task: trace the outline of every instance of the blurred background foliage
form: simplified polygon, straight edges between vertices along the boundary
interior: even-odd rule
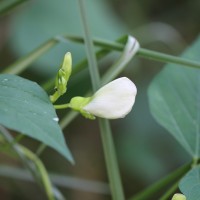
[[[131,113],[124,119],[111,121],[125,194],[129,197],[167,174],[189,160],[188,154],[162,127],[158,125],[150,114],[147,96],[147,88],[152,79],[165,64],[136,57],[120,76],[126,76],[133,80],[139,89],[135,105]],[[179,55],[199,34],[200,0],[150,1],[144,0],[86,0],[88,16],[93,36],[113,41],[124,34],[132,34],[138,39],[142,47],[175,55]],[[82,29],[76,1],[72,0],[31,0],[24,3],[16,9],[0,18],[0,66],[2,70],[20,57],[25,55],[52,37],[56,37],[62,41],[61,34],[74,35],[82,35]],[[89,180],[107,182],[107,178],[101,142],[97,122],[87,120],[80,116],[69,125],[64,131],[66,139],[76,161],[76,165],[72,166],[62,157],[52,150],[48,148],[41,156],[48,171],[77,177]],[[72,52],[74,65],[85,57],[84,46],[65,40],[32,64],[21,76],[34,80],[41,84],[55,75],[63,56],[66,51]],[[7,178],[0,178],[0,193],[1,199],[46,199],[34,184]],[[91,86],[87,70],[84,71],[73,77],[69,84],[68,97],[64,96],[61,101],[66,101],[70,96],[81,95]],[[110,199],[109,195],[105,195],[83,191],[79,189],[62,188],[61,191],[70,199],[105,200]],[[103,70],[109,67],[119,55],[119,53],[114,53],[101,60],[99,64]],[[22,166],[17,160],[8,158],[5,153],[0,153],[0,163],[15,166]],[[26,138],[21,142],[35,151],[40,143]],[[65,111],[57,112],[61,117]]]

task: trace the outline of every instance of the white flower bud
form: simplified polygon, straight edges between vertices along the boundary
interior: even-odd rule
[[[130,112],[135,101],[135,98],[137,93],[137,89],[135,85],[132,81],[125,77],[123,77],[115,80],[107,84],[98,90],[91,99],[91,101],[85,106],[82,109],[87,112],[95,116],[101,117],[102,118],[113,119],[122,118],[124,117]]]

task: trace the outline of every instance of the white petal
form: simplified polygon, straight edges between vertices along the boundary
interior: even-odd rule
[[[138,41],[132,36],[128,36],[128,39],[124,50],[122,56],[122,64],[125,65],[129,62],[138,51],[140,47],[140,45]]]
[[[95,93],[94,98],[82,109],[92,114],[99,117],[110,119],[122,118],[124,117],[130,112],[135,101],[135,97],[137,93],[137,89],[135,85],[132,81],[125,77],[123,77],[115,80],[107,84],[101,88]]]

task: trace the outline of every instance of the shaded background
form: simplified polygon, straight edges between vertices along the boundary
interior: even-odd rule
[[[111,121],[125,194],[127,198],[169,173],[189,160],[188,155],[172,136],[155,122],[150,113],[147,95],[147,89],[149,84],[158,71],[162,69],[165,64],[136,57],[123,72],[121,76],[126,76],[133,80],[139,89],[135,105],[131,113],[124,119]],[[139,41],[142,47],[175,55],[179,55],[199,34],[200,26],[200,2],[196,0],[159,1],[155,0],[150,1],[144,0],[137,1],[127,0],[87,0],[87,12],[93,36],[113,41],[122,35],[129,33],[134,35]],[[2,70],[14,61],[37,47],[48,39],[54,37],[58,37],[62,34],[82,35],[82,28],[79,18],[79,14],[76,1],[72,0],[34,0],[30,0],[10,13],[0,18],[0,66]],[[76,161],[76,165],[72,166],[62,157],[49,148],[40,156],[49,172],[68,175],[84,179],[108,182],[107,178],[101,141],[97,122],[87,120],[80,116],[69,125],[64,131],[66,139]],[[42,84],[49,78],[54,76],[66,51],[71,51],[74,65],[85,57],[84,47],[65,40],[39,59],[27,70],[20,75]],[[0,177],[0,199],[45,199],[41,191],[33,184],[23,181]],[[61,101],[66,101],[70,96],[81,95],[91,86],[86,69],[78,75],[71,78],[69,85],[68,96],[64,96]],[[94,192],[89,192],[61,187],[62,191],[68,199],[79,200],[104,200],[111,199],[109,195],[98,194]],[[104,71],[118,58],[120,53],[113,53],[98,63]],[[0,153],[0,163],[15,166],[21,166],[20,162],[9,158],[5,153]],[[35,151],[40,143],[25,137],[21,142]],[[65,112],[59,112],[60,119]]]

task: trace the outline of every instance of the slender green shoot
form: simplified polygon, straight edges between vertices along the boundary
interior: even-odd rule
[[[43,44],[39,46],[39,47],[32,51],[28,54],[26,56],[22,57],[18,60],[13,63],[4,70],[3,69],[2,73],[15,74],[19,74],[26,70],[28,66],[29,66],[36,60],[45,53],[57,44],[59,42],[55,39],[50,39],[52,40],[49,40]]]
[[[175,193],[178,188],[179,181],[177,181],[177,182],[173,184],[161,198],[158,199],[161,200],[169,200],[170,196],[172,199],[173,194]]]
[[[45,168],[45,167],[41,161],[36,155],[26,148],[22,146],[20,146],[20,149],[26,157],[34,163],[37,168],[38,173],[39,172],[41,180],[42,180],[43,184],[44,187],[49,200],[55,200],[54,195],[53,188],[51,182],[49,178],[48,173]]]
[[[20,159],[21,159],[26,168],[29,170],[32,175],[34,179],[38,184],[39,186],[45,190],[49,200],[53,200],[55,199],[59,200],[63,200],[64,198],[60,192],[56,188],[52,186],[50,180],[48,176],[48,173],[45,168],[41,160],[33,153],[30,150],[23,146],[18,144],[13,143],[14,140],[9,132],[2,126],[0,126],[0,132],[4,138],[7,143],[12,144],[11,146],[12,148]],[[34,166],[35,164],[36,168]]]
[[[59,39],[61,36],[59,37],[55,37],[49,40],[28,54],[16,61],[10,65],[4,70],[3,69],[2,73],[16,74],[19,74],[25,70],[27,69],[27,67],[49,50],[59,43],[60,42],[64,41]],[[152,60],[166,63],[170,63],[177,64],[177,65],[191,67],[196,68],[200,68],[200,62],[188,59],[170,55],[167,54],[141,48],[140,48],[136,55],[140,56],[139,57]],[[111,51],[115,50],[116,51],[122,51],[124,47],[124,41],[125,41],[127,37],[126,35],[121,37],[115,42],[111,42],[106,40],[98,39],[94,39],[93,41],[95,45],[103,48],[103,52],[101,57],[105,56],[106,55]],[[80,43],[83,43],[83,38],[78,36],[63,36],[61,37],[67,40]],[[74,69],[74,73],[76,73],[80,71],[85,68],[85,65],[79,65],[81,66]],[[85,59],[83,62],[86,63]]]
[[[38,157],[43,153],[47,146],[46,144],[42,143],[41,144],[38,148],[36,152],[36,154]]]
[[[99,119],[99,122],[104,151],[108,173],[112,196],[114,200],[123,200],[125,199],[122,186],[117,162],[115,153],[113,140],[110,126],[108,120],[103,119]],[[92,81],[93,91],[94,92],[99,89],[100,85],[100,78],[99,74],[96,60],[93,45],[92,39],[90,34],[89,27],[87,23],[85,7],[84,2],[84,0],[78,0],[79,8],[83,26],[85,43],[89,66],[90,76]]]

